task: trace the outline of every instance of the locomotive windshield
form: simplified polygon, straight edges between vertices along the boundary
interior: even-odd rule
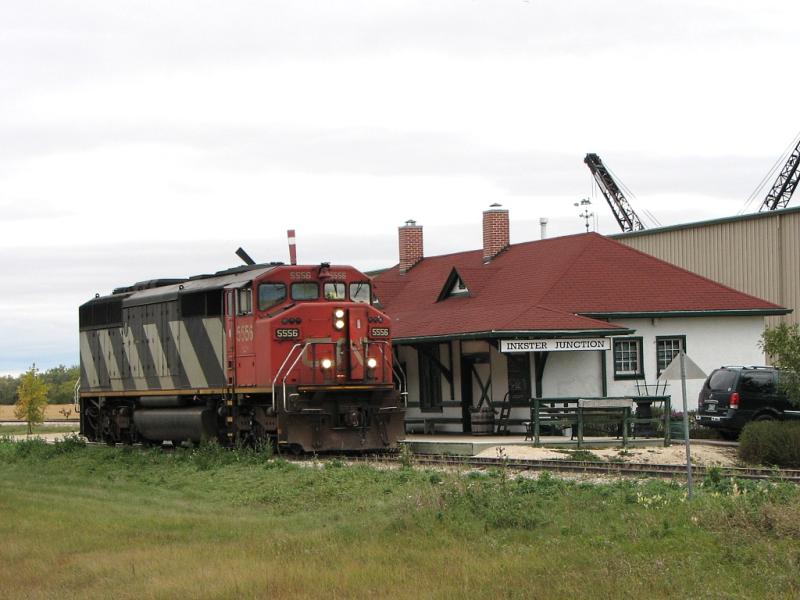
[[[291,299],[300,301],[305,300],[315,300],[319,298],[319,289],[317,283],[305,282],[300,283],[291,283]]]
[[[365,282],[350,283],[350,300],[353,302],[366,303],[370,303],[370,283]]]
[[[259,293],[258,302],[259,310],[266,310],[282,302],[286,297],[286,286],[282,283],[264,283],[259,286]]]
[[[345,300],[345,284],[343,283],[326,282],[324,285],[324,296],[326,300]]]

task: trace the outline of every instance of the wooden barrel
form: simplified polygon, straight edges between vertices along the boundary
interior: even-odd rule
[[[471,413],[471,427],[473,435],[490,435],[494,433],[495,425],[495,417],[494,410],[488,406],[484,406],[477,410],[473,409]]]

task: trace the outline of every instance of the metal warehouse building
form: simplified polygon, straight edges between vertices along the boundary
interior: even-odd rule
[[[783,321],[791,323],[800,323],[800,207],[620,234],[611,237],[629,246],[733,288],[794,310],[788,315],[767,317],[767,325],[771,326]]]

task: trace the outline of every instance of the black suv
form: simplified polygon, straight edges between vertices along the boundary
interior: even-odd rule
[[[778,390],[779,371],[771,367],[726,366],[713,371],[706,380],[700,393],[698,403],[697,423],[716,429],[727,439],[736,439],[744,425],[751,421],[772,420],[780,420],[794,413],[786,395]]]

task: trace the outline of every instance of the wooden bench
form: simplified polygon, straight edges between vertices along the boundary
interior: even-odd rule
[[[526,426],[526,440],[531,440],[538,443],[540,427],[544,425],[556,425],[562,427],[573,427],[572,439],[577,428],[578,446],[582,446],[584,424],[587,422],[618,423],[623,437],[623,446],[627,445],[628,435],[628,427],[634,402],[629,398],[620,399],[610,398],[606,399],[580,399],[570,402],[571,406],[540,406],[537,414],[532,414],[531,419]]]

